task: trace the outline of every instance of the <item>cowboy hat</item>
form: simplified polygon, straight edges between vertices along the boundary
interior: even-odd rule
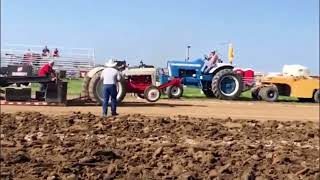
[[[117,65],[116,61],[115,63],[113,59],[109,59],[108,62],[105,63],[105,66],[110,67],[115,67]]]

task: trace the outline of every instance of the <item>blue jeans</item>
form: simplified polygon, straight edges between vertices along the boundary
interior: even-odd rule
[[[114,114],[116,113],[117,99],[117,92],[116,85],[114,84],[104,84],[103,89],[104,96],[103,107],[103,114],[107,114],[108,105],[110,97],[111,95],[111,110],[112,114]]]
[[[47,88],[47,83],[40,83],[40,90],[41,92],[45,92]]]

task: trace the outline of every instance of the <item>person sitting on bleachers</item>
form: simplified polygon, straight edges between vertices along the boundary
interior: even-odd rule
[[[45,47],[42,51],[42,56],[48,56],[50,52],[50,51],[47,47],[46,45]]]
[[[25,52],[23,56],[23,60],[22,63],[25,64],[31,64],[33,60],[32,55],[32,53],[29,47],[26,52]]]
[[[53,53],[53,57],[59,57],[59,52],[57,48],[56,47]]]

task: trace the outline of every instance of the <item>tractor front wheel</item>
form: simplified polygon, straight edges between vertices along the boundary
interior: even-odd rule
[[[171,86],[169,87],[167,93],[168,91],[168,98],[180,98],[182,96],[183,92],[183,86],[179,85],[181,86]]]
[[[147,101],[151,102],[155,102],[160,99],[161,93],[159,89],[155,86],[150,86],[146,88],[144,92],[144,97]]]

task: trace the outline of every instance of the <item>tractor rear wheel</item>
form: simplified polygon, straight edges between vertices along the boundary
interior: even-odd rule
[[[151,85],[152,86],[147,87],[144,92],[144,96],[147,101],[151,102],[155,102],[160,99],[161,93],[159,89],[155,86]]]
[[[320,101],[320,89],[319,89],[314,93],[314,97],[313,98],[316,103],[319,103]]]
[[[278,88],[275,86],[268,86],[261,88],[261,90],[259,92],[259,96],[260,96],[262,100],[269,102],[273,102],[277,101],[277,100],[279,96]]]
[[[89,90],[89,85],[91,78],[89,76],[85,76],[83,80],[82,87],[82,96],[84,96],[88,98],[89,99],[90,99],[89,95],[89,91],[88,88]]]
[[[183,92],[183,86],[179,85],[181,86],[169,86],[167,92],[168,92],[167,96],[168,94],[168,98],[180,98],[182,96]]]
[[[213,94],[219,99],[229,100],[233,100],[239,97],[242,92],[243,88],[243,84],[241,76],[237,74],[231,69],[222,69],[214,75],[212,82],[212,86],[211,84]]]
[[[101,71],[94,74],[90,81],[88,91],[89,89],[89,95],[91,99],[92,100],[96,102],[100,105],[103,103],[104,96],[103,93],[103,81],[100,77],[101,73]],[[126,84],[124,79],[122,78],[117,84],[117,101],[118,103],[122,102],[126,94]]]

